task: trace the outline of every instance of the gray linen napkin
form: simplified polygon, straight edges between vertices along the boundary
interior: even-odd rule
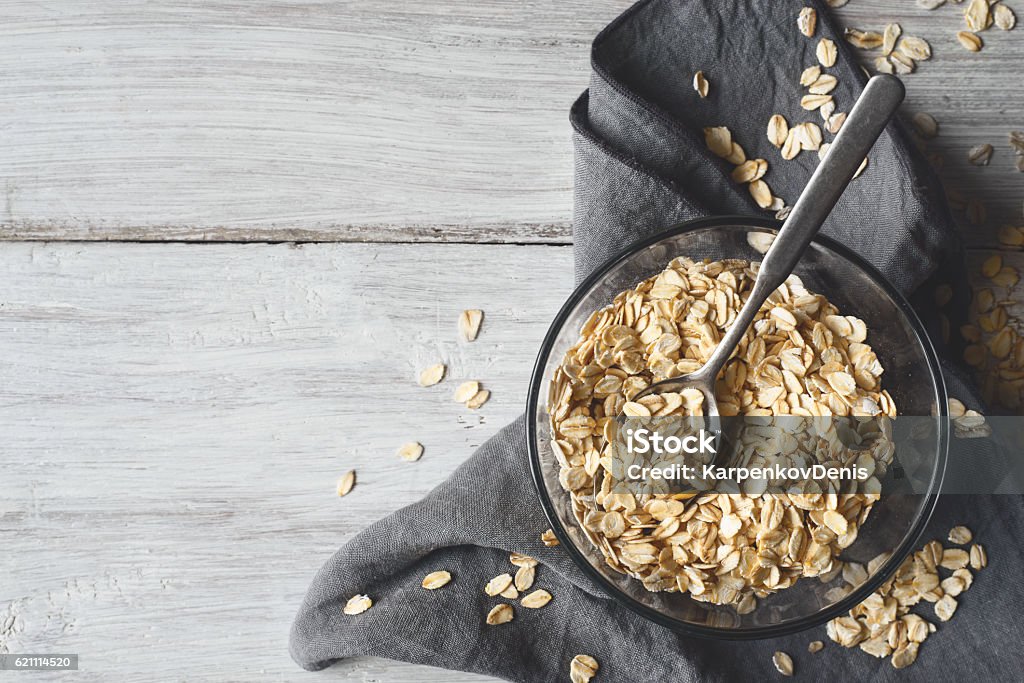
[[[729,680],[775,676],[770,657],[778,649],[791,653],[800,677],[850,676],[860,679],[960,680],[968,676],[1014,679],[1024,667],[1022,614],[1024,506],[1019,496],[943,496],[924,538],[944,538],[952,525],[966,523],[990,550],[990,565],[961,597],[958,613],[923,645],[918,662],[902,673],[856,649],[849,651],[826,640],[823,626],[790,636],[757,642],[707,641],[684,637],[648,621],[611,600],[579,570],[560,547],[543,547],[538,536],[549,526],[538,503],[527,461],[524,420],[520,418],[491,438],[445,482],[420,501],[372,525],[339,550],[316,575],[292,627],[290,649],[294,660],[308,670],[319,670],[342,658],[369,655],[486,674],[514,681],[566,681],[572,656],[584,653],[600,660],[599,681]],[[849,108],[865,80],[820,3],[783,0],[646,0],[629,9],[594,41],[591,87],[572,108],[576,157],[574,237],[577,281],[627,245],[680,220],[721,213],[760,214],[745,191],[729,181],[729,166],[706,152],[701,131],[705,125],[728,125],[749,156],[770,159],[769,182],[776,194],[793,203],[817,161],[807,152],[785,166],[767,145],[764,123],[776,111],[791,121],[812,120],[798,105],[800,68],[813,64],[816,39],[829,36],[839,47],[837,111]],[[897,125],[892,125],[872,152],[868,169],[846,193],[824,231],[857,250],[916,300],[925,319],[935,319],[929,288],[939,282],[963,282],[962,252],[935,178]],[[555,599],[540,611],[518,608],[513,622],[497,627],[484,626],[484,616],[495,602],[479,590],[490,577],[510,570],[509,551],[532,555],[541,562],[535,586],[550,591]],[[804,4],[817,8],[820,26],[813,41],[796,32],[796,15]],[[975,395],[958,370],[947,364],[949,392],[977,406]],[[453,572],[451,589],[421,590],[421,577],[438,568]],[[345,600],[358,593],[370,593],[376,604],[355,618],[341,613]],[[698,103],[689,81],[699,68],[711,79],[712,96]],[[825,639],[826,651],[810,655],[806,643]],[[958,298],[945,313],[952,315],[966,303]]]

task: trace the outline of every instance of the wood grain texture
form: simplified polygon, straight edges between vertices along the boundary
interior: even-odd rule
[[[315,571],[346,540],[377,519],[424,496],[493,433],[524,410],[528,375],[547,325],[571,288],[571,253],[568,247],[440,245],[238,245],[6,244],[0,250],[5,286],[0,298],[0,593],[0,652],[80,652],[82,671],[66,680],[111,681],[189,680],[200,681],[311,680],[287,656],[288,626]],[[343,663],[314,680],[437,681],[439,671],[370,660]],[[475,378],[494,393],[484,408],[473,412],[451,400],[458,381]],[[456,317],[466,307],[482,307],[486,316],[477,342],[459,342]],[[415,383],[419,369],[441,360],[450,368],[444,383],[424,390]],[[403,462],[394,451],[410,439],[424,443],[425,453],[418,463]],[[335,496],[335,479],[353,467],[359,482],[346,498]],[[445,673],[445,680],[462,683],[480,677]]]
[[[299,0],[240,3],[227,0],[44,3],[10,0],[0,2],[0,129],[4,150],[0,163],[4,197],[0,234],[5,239],[125,240],[569,242],[572,168],[568,106],[587,84],[589,43],[598,30],[630,4],[630,0],[560,0],[452,2]],[[1011,128],[1024,129],[1024,91],[1019,86],[1024,30],[984,32],[985,50],[967,54],[954,40],[963,7],[952,3],[932,12],[889,0],[853,0],[838,12],[845,24],[879,30],[888,19],[931,41],[936,58],[905,79],[911,91],[907,111],[926,110],[938,117],[943,133],[930,146],[945,158],[945,173],[953,183],[987,202],[992,226],[1020,216],[1024,176],[1014,172],[1006,135]],[[965,151],[983,141],[997,148],[989,168],[968,167]],[[971,227],[965,231],[974,244],[989,241],[990,229]],[[1019,0],[1008,2],[1024,17]]]
[[[897,3],[890,0],[852,0],[838,12],[845,26],[881,32],[888,22],[900,23],[904,35],[920,36],[930,42],[933,59],[918,64],[917,72],[901,77],[907,87],[907,100],[902,110],[906,120],[919,110],[929,113],[939,121],[940,135],[923,146],[926,151],[942,158],[939,172],[948,187],[982,201],[987,208],[988,219],[985,225],[977,226],[969,224],[961,213],[957,215],[967,243],[976,246],[996,246],[995,232],[1002,223],[1021,224],[1024,198],[1024,175],[1015,170],[1013,152],[1008,143],[1009,130],[1024,130],[1024,89],[1014,85],[1021,83],[1021,65],[1024,61],[1024,31],[1020,27],[1008,32],[992,28],[981,33],[986,47],[979,53],[968,52],[956,42],[956,31],[965,30],[963,12],[967,5],[949,2],[933,11],[920,10],[912,0]],[[993,144],[995,152],[988,167],[974,167],[967,162],[968,149],[983,143]],[[1018,15],[1024,17],[1024,5],[1018,0],[1006,2]],[[863,52],[865,57],[873,57],[879,53]]]
[[[280,240],[351,239],[455,239],[564,241],[569,229],[572,162],[567,119],[569,105],[587,83],[588,44],[597,31],[630,3],[626,0],[583,3],[356,1],[178,2],[4,3],[0,42],[0,75],[8,85],[0,95],[0,124],[7,152],[0,163],[6,198],[6,236],[19,238]],[[500,226],[516,223],[509,237]]]

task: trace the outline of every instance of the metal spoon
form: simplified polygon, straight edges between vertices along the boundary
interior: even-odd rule
[[[843,126],[815,171],[763,259],[750,294],[744,305],[708,360],[699,370],[686,375],[653,383],[631,400],[657,393],[678,392],[688,388],[701,390],[705,400],[704,413],[714,432],[720,433],[718,408],[714,392],[716,379],[766,300],[792,273],[804,252],[821,227],[869,151],[905,97],[905,89],[900,79],[889,75],[877,75],[870,79]],[[718,459],[724,449],[718,449],[714,460]]]

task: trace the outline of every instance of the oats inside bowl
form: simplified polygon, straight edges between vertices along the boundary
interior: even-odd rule
[[[740,450],[744,466],[760,466],[778,462],[864,468],[865,476],[855,480],[747,480],[741,484],[724,481],[701,493],[632,493],[615,487],[611,474],[618,415],[658,417],[701,414],[703,398],[698,391],[655,394],[632,400],[653,382],[694,372],[707,360],[746,299],[759,265],[743,260],[696,261],[683,257],[673,260],[662,272],[617,295],[612,304],[592,314],[551,378],[548,400],[553,453],[559,464],[559,481],[570,497],[576,522],[612,568],[637,579],[650,591],[688,592],[695,600],[733,606],[742,614],[754,610],[756,599],[793,585],[801,576],[827,578],[841,567],[835,557],[854,542],[881,490],[880,482],[893,458],[890,419],[898,413],[894,401],[881,385],[882,367],[868,343],[865,322],[842,314],[822,295],[808,291],[795,274],[769,298],[718,379],[715,393],[721,416],[760,416],[770,422],[784,416],[824,418],[822,431],[749,444]]]

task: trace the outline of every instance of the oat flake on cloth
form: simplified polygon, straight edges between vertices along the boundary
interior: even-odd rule
[[[755,642],[708,641],[685,637],[652,623],[612,601],[576,568],[562,548],[542,546],[539,536],[547,527],[529,471],[524,422],[522,417],[500,431],[425,499],[373,524],[340,549],[315,576],[291,631],[290,653],[300,666],[315,671],[347,657],[369,655],[532,682],[568,680],[569,663],[576,654],[591,654],[601,663],[595,682],[763,680],[777,675],[770,661],[775,650],[788,651],[802,680],[1012,680],[1024,669],[1024,574],[1024,505],[1020,496],[944,496],[922,540],[943,539],[953,525],[966,524],[989,550],[989,566],[959,598],[958,613],[923,644],[917,662],[901,672],[857,649],[845,649],[827,640],[823,626],[790,636]],[[818,159],[807,151],[783,166],[765,134],[768,117],[779,112],[790,121],[814,120],[799,107],[799,70],[815,63],[817,39],[828,36],[838,45],[836,111],[847,111],[866,81],[825,7],[814,0],[650,0],[638,3],[603,31],[593,44],[591,88],[571,108],[575,148],[575,264],[577,281],[630,243],[681,220],[717,214],[763,215],[744,188],[729,181],[730,165],[705,151],[702,128],[725,124],[750,157],[769,159],[768,181],[774,193],[793,204]],[[924,320],[934,322],[931,291],[937,282],[965,282],[961,248],[937,181],[898,124],[891,124],[872,152],[867,170],[846,192],[823,231],[858,251],[914,300]],[[555,598],[541,610],[516,607],[514,621],[487,627],[483,619],[495,602],[481,590],[490,578],[511,570],[509,551],[535,556],[540,562],[534,587],[547,589]],[[947,364],[948,392],[979,408],[974,392],[952,364]],[[814,6],[819,16],[816,37],[806,39],[795,27],[801,7]],[[420,588],[422,577],[438,568],[452,572],[453,582],[434,592]],[[370,593],[375,606],[357,617],[341,613],[349,596]],[[690,81],[698,69],[712,82],[709,98],[697,100]],[[823,652],[808,654],[808,641],[825,640]]]

